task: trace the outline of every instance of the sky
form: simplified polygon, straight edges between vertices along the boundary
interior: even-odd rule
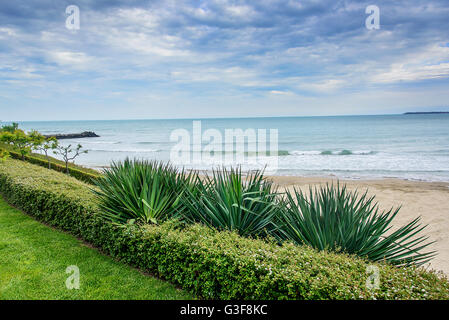
[[[282,0],[178,0],[95,0],[39,0],[0,0],[0,121],[186,118],[296,116],[362,114],[386,114],[410,111],[426,111],[449,110],[449,1],[400,0],[390,1]],[[370,5],[379,7],[380,29],[368,29],[366,7]],[[79,7],[80,29],[67,28],[66,21],[73,22],[65,10],[70,4]]]

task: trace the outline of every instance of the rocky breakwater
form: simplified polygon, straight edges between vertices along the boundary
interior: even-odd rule
[[[86,132],[70,134],[59,134],[49,135],[45,135],[46,138],[50,138],[52,137],[58,139],[56,140],[69,139],[86,138],[101,137],[94,132],[88,131],[86,131]]]

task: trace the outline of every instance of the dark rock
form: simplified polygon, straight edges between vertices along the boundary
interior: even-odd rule
[[[93,132],[87,131],[85,132],[74,134],[63,134],[49,135],[45,135],[46,138],[54,137],[55,138],[58,140],[65,139],[87,138],[97,137],[101,137],[100,136]]]

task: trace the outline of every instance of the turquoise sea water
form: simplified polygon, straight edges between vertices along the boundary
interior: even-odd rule
[[[393,177],[406,179],[436,181],[449,181],[449,114],[430,115],[421,115],[349,116],[328,117],[243,118],[239,119],[201,119],[202,130],[215,129],[224,135],[225,129],[278,129],[278,175],[291,175],[322,176],[335,175],[342,178],[376,178]],[[165,160],[170,160],[170,151],[177,142],[169,140],[173,130],[184,128],[192,133],[192,121],[197,119],[189,120],[147,120],[24,122],[19,125],[26,130],[35,129],[45,134],[62,133],[75,133],[85,131],[94,131],[102,137],[97,138],[62,140],[63,144],[80,143],[90,152],[75,160],[79,164],[96,167],[108,165],[112,160],[119,160],[130,157]],[[198,165],[197,169],[211,169],[206,165]]]

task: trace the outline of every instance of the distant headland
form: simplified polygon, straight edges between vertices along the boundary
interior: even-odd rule
[[[418,115],[425,114],[449,114],[449,111],[436,111],[432,112],[407,112],[402,114],[407,115],[415,115],[420,114]]]

